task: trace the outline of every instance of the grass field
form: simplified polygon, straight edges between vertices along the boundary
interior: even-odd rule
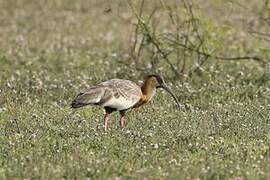
[[[254,61],[221,61],[213,58],[203,67],[204,71],[199,75],[176,81],[168,65],[161,64],[157,71],[164,75],[168,84],[182,103],[188,106],[187,110],[176,110],[170,96],[162,92],[158,92],[152,103],[127,113],[127,126],[122,130],[118,127],[119,114],[113,114],[109,122],[110,131],[104,132],[102,128],[103,109],[95,107],[87,107],[73,113],[70,107],[71,101],[79,91],[99,82],[112,78],[130,79],[140,84],[144,73],[125,64],[132,64],[128,58],[128,49],[135,22],[134,16],[125,1],[47,0],[0,0],[0,179],[177,179],[270,179],[270,63],[263,65]],[[255,36],[246,29],[245,23],[253,23],[256,30],[266,32],[269,27],[256,19],[262,10],[263,2],[258,0],[247,3],[243,0],[235,1],[235,4],[219,0],[193,2],[207,23],[213,23],[212,30],[222,41],[211,46],[219,46],[218,52],[226,56],[246,54],[255,54],[270,60],[270,45],[268,40],[260,36]],[[215,27],[224,27],[231,30],[219,35],[219,30]],[[148,1],[145,9],[150,9],[155,2]],[[166,27],[165,19],[161,24],[161,29]],[[147,63],[148,56],[145,57],[143,63]]]

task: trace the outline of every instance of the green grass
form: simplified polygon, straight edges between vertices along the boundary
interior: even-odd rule
[[[130,19],[134,18],[125,3],[112,4],[106,1],[65,1],[61,0],[53,1],[8,1],[0,0],[0,121],[0,179],[150,179],[270,179],[270,95],[269,66],[262,66],[251,61],[235,62],[224,62],[213,59],[205,66],[202,75],[193,77],[184,81],[173,81],[172,74],[166,66],[160,72],[166,75],[166,81],[178,97],[180,102],[190,107],[187,111],[177,111],[171,99],[167,94],[158,92],[152,103],[129,112],[126,117],[126,126],[122,131],[118,126],[119,114],[112,114],[109,123],[110,131],[104,133],[102,126],[103,110],[95,107],[87,107],[72,113],[70,103],[78,92],[101,81],[115,77],[134,80],[137,84],[142,78],[142,73],[125,65],[130,36],[133,26],[119,17],[117,13],[117,7],[122,17]],[[244,40],[248,44],[253,42],[257,49],[268,49],[264,54],[260,50],[256,51],[269,58],[269,44],[248,34]],[[231,55],[226,49],[236,45],[243,48],[239,51],[250,52],[250,47],[244,47],[239,34],[235,34],[234,45],[227,41],[222,46],[224,55]],[[209,6],[214,8],[206,13],[210,21],[224,4],[210,1],[202,6],[201,12]],[[229,20],[221,16],[216,21],[236,24],[233,30],[244,29],[238,21],[239,14],[235,12]],[[241,18],[260,10],[255,3],[255,8],[248,11],[240,11]],[[109,7],[113,8],[111,15],[103,12]]]

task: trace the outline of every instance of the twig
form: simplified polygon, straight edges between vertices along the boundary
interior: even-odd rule
[[[264,64],[264,65],[268,63],[270,63],[270,61],[268,60],[266,60],[257,56],[246,56],[230,57],[226,57],[214,55],[209,53],[203,52],[197,49],[190,47],[189,47],[184,44],[183,44],[171,39],[169,39],[166,37],[164,38],[166,38],[170,41],[177,45],[178,45],[186,49],[197,53],[198,54],[209,57],[216,59],[225,60],[235,61],[236,60],[253,60]]]
[[[159,54],[161,54],[161,55],[169,65],[173,72],[178,76],[180,76],[179,72],[177,70],[173,65],[168,58],[168,55],[171,53],[165,53],[161,48],[158,41],[157,40],[157,39],[152,36],[150,31],[146,24],[137,13],[134,9],[133,6],[130,6],[133,11],[133,12],[136,16],[139,21],[139,23],[142,27],[144,30],[147,37],[150,43],[151,41],[152,43],[156,48]]]
[[[138,39],[138,35],[139,25],[137,22],[134,36],[135,40],[131,49],[131,55],[135,55],[134,54],[136,47]],[[140,8],[139,13],[139,17],[140,17],[142,16],[144,4],[145,0],[141,0]],[[132,7],[133,7],[130,3],[132,2],[127,1],[129,6]],[[136,59],[137,61],[137,56]]]
[[[263,32],[259,32],[254,30],[250,28],[249,32],[253,35],[259,37],[257,38],[261,38],[266,41],[270,41],[270,33]]]
[[[141,54],[144,41],[145,41],[145,34],[143,34],[142,40],[141,40],[139,45],[137,54],[136,55],[136,62],[137,62]],[[155,13],[157,8],[155,7],[151,13],[146,23],[149,24],[150,22],[150,21]]]
[[[183,54],[183,61],[182,66],[180,71],[183,75],[185,73],[186,65],[186,49],[184,49]],[[188,41],[188,36],[185,36],[184,42],[186,46]]]

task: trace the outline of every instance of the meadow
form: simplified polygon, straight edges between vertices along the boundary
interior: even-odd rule
[[[145,1],[144,10],[140,17],[136,16],[140,9],[140,1],[117,1],[49,0],[0,0],[0,179],[224,179],[270,179],[270,41],[269,28],[270,22],[269,3],[265,5],[264,1],[254,0],[247,3],[243,0],[231,1],[214,0],[206,1],[201,0],[193,1],[193,13],[185,11],[184,2],[179,0],[159,1]],[[180,110],[176,109],[172,100],[166,93],[159,91],[152,102],[140,108],[128,112],[126,118],[126,126],[123,130],[118,127],[119,114],[113,114],[109,120],[110,131],[104,132],[102,125],[103,109],[96,107],[86,107],[74,112],[70,107],[70,103],[78,92],[107,79],[117,78],[128,79],[140,84],[146,74],[162,74],[169,86],[186,109]],[[199,27],[191,30],[189,26],[181,26],[180,30],[192,37],[189,46],[197,42],[198,34],[204,34],[203,46],[196,49],[189,48],[181,49],[175,44],[171,45],[162,37],[154,39],[150,33],[155,31],[163,33],[171,32],[171,22],[176,12],[180,13],[183,21],[189,15],[196,16],[200,21]],[[161,51],[157,51],[154,43],[158,41],[162,50],[171,50],[172,54],[168,56]],[[151,26],[145,23],[155,6],[156,8]],[[235,59],[218,58],[221,57],[261,57],[257,58]],[[142,37],[146,37],[139,49],[135,43],[137,39],[142,41]],[[194,61],[201,55],[205,60]],[[174,11],[170,7],[180,7]],[[140,21],[142,26],[137,26]]]

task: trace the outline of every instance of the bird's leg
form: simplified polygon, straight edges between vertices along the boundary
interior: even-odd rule
[[[109,113],[106,112],[104,116],[104,128],[106,132],[108,128],[108,125]]]
[[[109,114],[110,114],[114,111],[116,110],[114,108],[106,107],[105,108],[104,123],[104,128],[106,132],[108,130],[108,126]]]
[[[120,119],[119,123],[121,128],[124,128],[124,122],[125,124],[124,119],[125,111],[120,111]]]

